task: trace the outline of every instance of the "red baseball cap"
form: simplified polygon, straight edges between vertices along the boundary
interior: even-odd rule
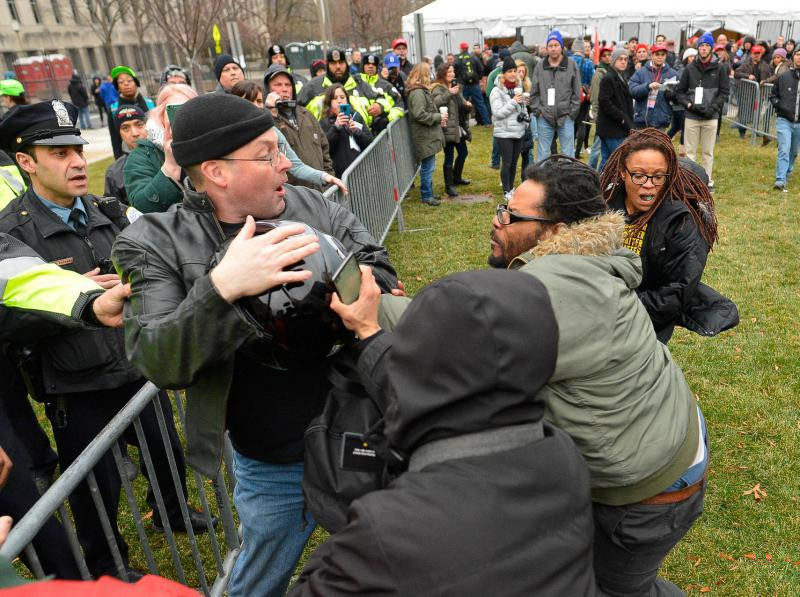
[[[461,42],[460,45],[460,49],[465,50],[469,48],[469,44],[466,42]]]
[[[658,44],[653,44],[650,49],[651,53],[656,53],[654,52],[662,51],[666,52],[668,51],[667,47],[665,43],[656,43]]]
[[[599,48],[599,52],[598,55],[602,55],[605,52],[613,53],[614,49],[613,47],[608,46],[604,46]]]
[[[404,45],[408,48],[408,43],[406,39],[402,38],[396,38],[392,43],[392,47],[393,51],[398,45]]]
[[[765,52],[763,51],[765,51],[763,47],[759,45],[753,45],[750,51],[754,54],[756,53],[760,54]]]

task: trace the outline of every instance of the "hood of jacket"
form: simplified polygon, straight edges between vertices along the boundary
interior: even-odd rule
[[[595,257],[611,257],[611,259],[596,260],[591,262],[622,279],[629,288],[634,289],[640,285],[642,274],[641,260],[634,253],[623,248],[623,242],[626,220],[624,213],[611,211],[598,216],[584,219],[561,228],[559,232],[544,239],[528,252],[529,256],[536,259],[551,255],[569,255]],[[519,268],[531,259],[523,255],[510,262],[509,269]]]
[[[509,51],[511,55],[518,53],[530,53],[530,49],[518,40],[509,47]]]
[[[263,80],[265,98],[269,93],[269,83],[271,79],[279,74],[283,74],[289,77],[291,83],[292,93],[292,99],[296,99],[296,82],[294,76],[290,70],[280,64],[272,64],[265,72]]]
[[[542,419],[545,405],[536,395],[553,373],[558,343],[558,328],[547,291],[540,281],[524,274],[498,270],[459,273],[434,283],[422,291],[408,307],[394,331],[388,371],[393,397],[386,413],[386,434],[393,446],[409,453],[419,446],[432,441],[505,426],[534,422]]]

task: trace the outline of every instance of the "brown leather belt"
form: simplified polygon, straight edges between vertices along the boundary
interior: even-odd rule
[[[687,499],[702,489],[706,481],[706,475],[701,480],[680,490],[672,492],[663,492],[640,502],[640,504],[647,505],[660,505],[671,504],[681,502]]]

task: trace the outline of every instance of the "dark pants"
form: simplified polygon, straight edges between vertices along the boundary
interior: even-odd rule
[[[678,131],[681,133],[680,138],[680,144],[684,145],[684,134],[685,110],[673,110],[673,117],[671,126],[667,134],[672,139]]]
[[[682,538],[703,511],[704,488],[682,502],[664,505],[649,505],[635,504],[623,506],[609,506],[593,503],[595,528],[594,547],[594,567],[598,586],[604,594],[614,597],[623,597],[666,595],[685,595],[674,583],[658,577],[658,571],[665,557]]]
[[[4,355],[0,355],[0,377],[2,384],[0,391],[0,401],[11,426],[27,455],[27,461],[31,471],[38,475],[52,477],[58,462],[58,458],[51,446],[49,439],[41,427],[28,397],[28,392],[14,364]]]
[[[30,460],[10,420],[0,410],[0,444],[12,460],[13,466],[6,484],[0,492],[0,514],[12,516],[15,523],[19,522],[40,497],[37,489],[30,475]],[[66,534],[62,526],[55,517],[51,516],[32,541],[45,574],[54,574],[57,578],[79,580],[80,574],[77,565],[71,554]],[[20,556],[25,565],[32,569],[23,551]]]
[[[478,125],[491,124],[491,117],[484,101],[484,96],[481,90],[479,82],[474,84],[464,85],[462,93],[463,97],[474,105],[476,118]]]
[[[575,130],[575,158],[579,157],[583,149],[589,147],[588,142],[590,128],[585,121],[587,121],[590,107],[590,101],[587,100],[582,103],[580,107],[579,112],[574,124]]]
[[[101,127],[104,123],[104,118],[107,114],[107,110],[104,104],[102,103],[98,103],[96,102],[95,104],[97,108],[101,122]]]
[[[53,426],[61,470],[66,470],[88,444],[107,424],[142,386],[142,382],[136,382],[120,388],[66,395],[47,404],[47,414]],[[182,484],[183,495],[179,495],[173,484],[168,461],[153,405],[148,405],[139,416],[170,521],[181,521],[180,502],[186,494],[184,457],[174,425],[171,403],[163,392],[159,400],[166,422],[170,442]],[[116,575],[116,568],[87,484],[82,482],[69,498],[79,537],[90,572],[95,576],[106,574]],[[121,486],[121,482],[113,456],[110,451],[97,462],[94,472],[102,499],[124,561],[127,565],[128,548],[117,527],[117,512]],[[135,431],[132,425],[123,436],[129,444],[139,446]],[[160,520],[151,488],[147,496],[147,502],[154,511],[154,521]],[[142,456],[142,472],[146,473]]]
[[[458,143],[447,142],[444,147],[444,168],[446,169],[453,166],[455,161],[456,169],[460,172],[466,160],[468,153],[468,149],[466,140],[462,138]]]
[[[108,117],[108,127],[114,156],[115,160],[123,155],[122,140],[119,131],[114,122],[114,116],[109,108],[107,113]]]
[[[492,144],[491,160],[490,163],[492,167],[499,167],[500,163],[500,155],[497,142],[497,138],[493,137]]]
[[[497,138],[498,149],[501,157],[501,163],[500,174],[503,191],[505,194],[513,189],[516,173],[516,168],[521,149],[522,139],[504,138]]]

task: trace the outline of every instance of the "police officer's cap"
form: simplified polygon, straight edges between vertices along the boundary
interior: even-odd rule
[[[346,56],[344,50],[340,48],[336,47],[331,47],[328,51],[326,56],[326,60],[329,64],[331,62],[346,61]]]
[[[367,55],[364,59],[364,64],[369,64],[377,66],[380,64],[380,60],[378,56],[374,54],[367,54]]]
[[[268,48],[268,55],[270,59],[274,56],[278,54],[282,54],[286,55],[284,48],[278,44],[274,44]]]
[[[30,145],[64,146],[88,144],[80,135],[80,131],[75,125],[78,114],[78,108],[71,104],[57,100],[52,100],[29,105],[18,106],[11,110],[0,123],[0,147],[5,150],[9,150],[12,154]]]

